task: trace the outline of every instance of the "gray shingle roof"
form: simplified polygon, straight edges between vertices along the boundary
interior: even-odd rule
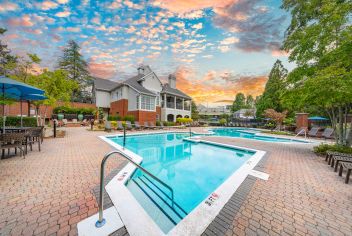
[[[123,84],[127,84],[129,86],[133,88],[139,92],[145,94],[155,96],[156,94],[145,88],[137,82],[145,76],[143,74],[139,74],[123,82]]]
[[[163,88],[161,93],[173,94],[174,95],[189,99],[191,99],[191,97],[179,90],[174,88],[171,88],[167,82],[166,84],[164,84]]]
[[[99,90],[110,91],[111,91],[120,85],[120,83],[113,81],[105,79],[97,78],[95,78],[94,81],[94,85],[95,89]]]

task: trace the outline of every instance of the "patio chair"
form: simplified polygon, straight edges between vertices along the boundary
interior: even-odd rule
[[[26,148],[26,154],[27,152],[27,144],[28,146],[29,144],[31,152],[33,150],[32,145],[36,143],[38,143],[38,150],[41,151],[42,136],[42,132],[43,128],[41,127],[34,127],[36,128],[32,128],[27,131],[27,138],[25,142]]]
[[[165,128],[163,122],[160,122],[160,129],[164,129]]]
[[[334,129],[330,128],[326,128],[322,134],[322,137],[326,139],[330,139],[333,138]]]
[[[135,129],[142,129],[142,128],[137,120],[136,122],[135,120],[134,127],[135,125]]]
[[[144,128],[146,129],[150,129],[152,127],[149,127],[148,122],[144,122]]]
[[[150,126],[148,126],[152,129],[156,129],[159,128],[152,123],[154,122],[150,122]]]
[[[310,131],[308,132],[308,136],[311,137],[317,137],[317,134],[319,130],[319,127],[312,127]]]
[[[339,175],[340,176],[342,176],[343,169],[345,168],[347,171],[345,182],[347,184],[349,183],[349,179],[352,171],[352,163],[346,162],[341,162],[340,166]]]
[[[105,121],[105,131],[110,132],[111,132],[112,128],[111,127],[111,122],[109,121]]]
[[[130,121],[127,121],[125,122],[126,126],[127,131],[128,130],[132,130],[133,129],[132,125]]]
[[[117,130],[124,130],[124,128],[121,121],[117,121]]]
[[[20,156],[22,156],[23,155],[25,159],[25,144],[26,138],[25,133],[5,133],[7,134],[2,134],[0,137],[0,148],[2,151],[2,157],[4,157],[5,152],[6,148],[8,150],[8,154],[10,153],[10,149],[13,148],[15,149],[15,154],[17,154],[17,147],[20,151]]]

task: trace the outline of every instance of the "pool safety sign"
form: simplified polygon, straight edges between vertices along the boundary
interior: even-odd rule
[[[205,199],[205,204],[209,205],[207,206],[212,206],[216,201],[217,200],[219,199],[219,195],[218,194],[214,192],[214,193],[211,194],[207,199],[206,201]]]

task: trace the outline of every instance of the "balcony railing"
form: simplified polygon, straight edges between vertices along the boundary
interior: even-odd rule
[[[183,104],[181,103],[176,103],[176,109],[182,110],[183,108]]]
[[[188,105],[189,106],[184,105],[184,110],[190,111],[190,106]]]
[[[175,109],[175,103],[173,102],[167,102],[167,108],[170,108]]]

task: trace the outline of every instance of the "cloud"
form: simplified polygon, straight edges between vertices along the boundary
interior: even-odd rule
[[[223,46],[218,46],[218,49],[223,53],[230,51],[230,47],[226,45],[221,45]]]
[[[30,16],[26,15],[21,16],[23,17],[17,18],[12,18],[7,21],[7,24],[11,26],[17,26],[30,27],[34,25],[32,21],[31,20]]]
[[[221,41],[220,42],[221,45],[231,45],[239,42],[239,39],[235,37],[229,37],[227,38],[226,38]]]
[[[116,0],[112,2],[107,8],[112,9],[117,9],[121,8],[122,4],[121,5],[121,0]]]
[[[205,58],[209,58],[207,59],[213,58],[213,55],[211,55],[207,54],[209,55],[204,55],[201,57]]]
[[[96,17],[92,18],[91,22],[98,25],[100,24],[100,17],[98,16],[94,16]]]
[[[70,11],[66,9],[67,10],[65,10],[61,12],[56,13],[55,16],[60,17],[60,18],[67,17],[71,15],[71,12]]]
[[[211,70],[207,72],[201,77],[199,79],[199,73],[194,68],[182,66],[176,69],[175,73],[177,80],[176,84],[177,88],[191,96],[196,103],[215,103],[220,100],[229,100],[229,98],[234,98],[237,93],[241,92],[247,95],[251,93],[254,97],[260,95],[264,90],[267,80],[267,76],[261,75],[250,76],[236,75],[227,71],[217,71]]]
[[[7,1],[0,4],[0,12],[15,11],[18,9],[18,5],[14,3],[8,2]]]
[[[110,79],[114,77],[116,75],[117,71],[116,67],[114,64],[110,63],[101,63],[91,62],[88,67],[89,69],[89,71],[92,75],[93,76],[106,79]]]
[[[203,24],[201,23],[197,23],[199,24],[195,24],[191,26],[193,28],[197,30],[199,30],[203,28]]]
[[[179,14],[178,16],[179,18],[190,19],[198,19],[203,17],[204,15],[204,14],[203,10],[195,10],[187,13]]]
[[[54,9],[58,7],[58,4],[56,2],[50,1],[44,1],[40,3],[36,3],[37,8],[40,8],[42,10],[47,10]]]
[[[215,14],[213,20],[215,25],[231,32],[235,32],[239,40],[235,46],[240,49],[247,52],[255,52],[267,50],[279,50],[283,35],[282,23],[286,18],[283,16],[274,16],[269,10],[263,10],[262,6],[257,7],[262,0],[255,0],[249,1],[243,0],[239,0],[225,7],[219,7],[214,10]]]
[[[60,4],[66,4],[70,1],[68,0],[58,0],[56,1]]]
[[[67,27],[66,30],[70,32],[79,32],[82,30],[78,27]]]

